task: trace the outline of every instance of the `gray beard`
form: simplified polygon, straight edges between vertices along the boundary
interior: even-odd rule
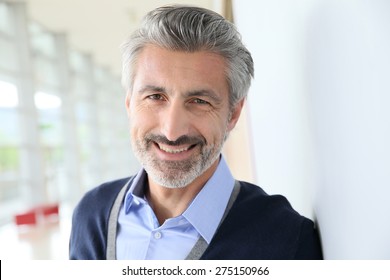
[[[181,142],[176,145],[188,143],[197,145],[191,149],[199,149],[199,153],[189,159],[181,161],[167,161],[159,160],[151,151],[154,142],[174,143],[167,140],[164,136],[147,135],[142,141],[138,140],[133,142],[133,149],[134,153],[144,168],[151,180],[164,187],[173,189],[176,188],[183,188],[187,186],[204,173],[218,158],[220,154],[224,140],[216,146],[207,146],[205,138],[193,137],[184,137],[184,140],[177,140]]]

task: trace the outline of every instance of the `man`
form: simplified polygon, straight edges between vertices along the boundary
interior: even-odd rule
[[[127,92],[126,106],[130,123],[132,147],[143,168],[136,176],[106,183],[88,192],[75,209],[70,244],[70,259],[317,259],[322,257],[318,237],[312,222],[296,213],[283,196],[269,196],[260,188],[251,184],[234,180],[221,153],[223,144],[239,118],[253,73],[253,62],[249,51],[244,47],[234,26],[214,12],[201,8],[181,6],[157,8],[146,16],[142,25],[123,46],[123,83]]]

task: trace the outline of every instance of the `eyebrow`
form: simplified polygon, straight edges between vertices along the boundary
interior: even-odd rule
[[[218,104],[222,103],[222,98],[217,95],[214,91],[206,89],[202,89],[198,90],[195,90],[187,92],[183,95],[186,97],[207,97],[211,98],[214,102]],[[151,85],[146,85],[138,91],[138,94],[142,94],[146,92],[163,93],[168,93],[166,89],[164,87]]]
[[[167,90],[163,87],[150,85],[147,85],[145,86],[138,91],[139,95],[140,94],[147,92],[154,92],[165,93],[166,91]]]

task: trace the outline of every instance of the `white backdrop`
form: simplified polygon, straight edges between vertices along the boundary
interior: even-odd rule
[[[270,193],[281,193],[289,199],[295,209],[302,214],[318,221],[325,257],[329,259],[390,259],[390,55],[390,0],[297,0],[259,1],[241,0],[234,1],[235,21],[246,44],[253,54],[255,62],[255,80],[249,96],[249,112],[257,183]]]

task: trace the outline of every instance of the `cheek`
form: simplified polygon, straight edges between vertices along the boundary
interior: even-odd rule
[[[153,113],[145,108],[136,108],[130,116],[129,120],[130,124],[130,129],[132,136],[133,137],[137,137],[137,138],[141,137],[146,133],[153,129],[158,124],[157,122],[157,118],[156,114]]]
[[[204,137],[205,137],[209,145],[216,145],[220,143],[224,139],[227,132],[227,120],[218,119],[213,122],[209,121],[203,121],[201,126],[200,126],[198,130],[202,135]]]

